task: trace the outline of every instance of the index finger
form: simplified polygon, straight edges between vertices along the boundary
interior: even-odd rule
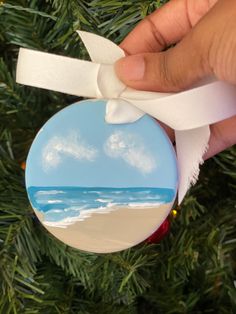
[[[129,34],[119,46],[129,55],[148,52],[159,52],[170,45],[180,41],[191,28],[198,22],[200,18],[206,14],[209,10],[218,0],[172,0],[164,5],[148,16],[137,25],[134,30],[129,33]]]

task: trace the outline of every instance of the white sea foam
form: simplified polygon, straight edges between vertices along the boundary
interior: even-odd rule
[[[87,206],[88,205],[84,205],[82,206],[71,206],[67,208],[66,207],[63,211],[67,212],[70,211],[80,211],[86,208]]]
[[[49,204],[56,204],[63,203],[63,201],[61,200],[54,200],[40,199],[42,200],[38,200],[37,203],[40,204],[44,204],[42,205]]]
[[[145,200],[157,200],[161,198],[157,196],[152,197],[154,196],[145,196]],[[137,198],[135,197],[128,197],[128,200],[137,200]]]
[[[93,213],[106,214],[107,214],[112,211],[117,210],[119,209],[114,207],[107,209],[107,207],[101,207],[99,208],[87,210],[82,210],[80,211],[80,215],[76,217],[68,217],[61,220],[57,222],[51,221],[44,221],[43,224],[47,226],[61,228],[67,228],[67,226],[71,225],[78,221],[83,221],[86,219],[91,217]]]
[[[61,213],[63,211],[60,209],[54,209],[50,210],[50,213]]]
[[[60,194],[64,194],[67,192],[56,190],[48,190],[46,191],[40,191],[36,192],[35,196],[37,197],[41,195],[55,195]]]
[[[112,199],[102,199],[99,198],[95,200],[101,203],[102,203],[112,202]]]
[[[47,226],[61,228],[66,228],[74,223],[79,221],[83,221],[91,217],[93,213],[100,214],[108,214],[113,211],[119,210],[119,207],[114,203],[108,203],[106,207],[95,208],[91,209],[84,209],[78,208],[76,209],[81,211],[80,212],[79,216],[75,217],[67,217],[61,220],[56,222],[54,221],[44,221],[43,223]],[[135,209],[147,207],[151,208],[158,207],[163,204],[165,203],[163,202],[157,202],[155,203],[137,203],[133,204],[131,203],[127,206],[132,208]],[[70,208],[66,210],[70,210],[72,208]],[[124,207],[126,206],[122,206],[120,207]]]
[[[154,203],[132,203],[128,204],[128,207],[138,208],[139,207],[150,207],[148,208],[152,207],[156,207],[161,205],[165,203],[163,202],[156,202]]]
[[[150,194],[152,192],[148,190],[146,191],[138,191],[137,194]]]
[[[100,191],[93,190],[91,191],[83,191],[83,194],[94,194],[95,193],[99,195],[103,193]]]
[[[63,203],[63,201],[61,200],[48,200],[47,203],[50,204],[56,204]]]
[[[161,198],[157,196],[153,197],[151,196],[147,196],[146,195],[145,200],[157,200]]]
[[[69,218],[65,218],[62,220],[57,222],[51,221],[44,221],[43,224],[47,226],[54,227],[63,228],[67,228],[67,226],[71,225],[78,221],[78,217],[67,217]]]

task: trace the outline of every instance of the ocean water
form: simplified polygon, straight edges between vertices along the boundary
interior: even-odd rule
[[[76,221],[82,221],[90,217],[94,213],[108,214],[113,210],[117,210],[118,207],[129,207],[137,210],[141,207],[157,207],[162,204],[172,202],[175,196],[175,192],[173,189],[161,188],[100,188],[96,187],[92,188],[72,187],[29,187],[28,190],[29,199],[33,207],[44,214],[44,219],[43,223],[47,225],[64,228]]]

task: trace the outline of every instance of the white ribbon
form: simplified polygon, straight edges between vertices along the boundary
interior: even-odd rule
[[[112,42],[95,34],[78,31],[90,55],[92,62],[21,48],[19,54],[17,68],[16,81],[23,84],[85,97],[108,99],[106,110],[106,122],[115,124],[130,123],[136,121],[146,113],[163,122],[175,130],[175,135],[179,175],[179,184],[178,201],[181,202],[189,187],[197,181],[199,170],[199,165],[203,163],[202,157],[207,150],[210,133],[209,124],[217,122],[236,115],[236,87],[227,83],[216,81],[182,92],[173,94],[139,91],[128,88],[117,78],[114,69],[114,63],[125,55],[124,51]]]

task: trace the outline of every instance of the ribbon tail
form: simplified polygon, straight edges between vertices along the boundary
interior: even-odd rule
[[[185,130],[189,130],[212,124],[236,115],[236,88],[234,85],[219,81],[217,81],[209,84],[174,94],[142,92],[138,93],[127,88],[122,94],[122,98],[130,102],[139,109],[163,122],[172,128],[180,131]]]
[[[189,188],[196,183],[198,178],[200,169],[199,170],[200,165],[204,163],[203,156],[208,149],[208,144],[210,136],[210,130],[209,126],[202,127],[186,131],[175,131],[176,146],[179,174],[179,185],[178,200],[178,204],[180,204]]]
[[[99,95],[97,80],[100,64],[52,54],[46,53],[24,48],[20,48],[17,64],[16,79],[17,83],[46,89],[65,93],[77,96],[81,96],[95,98]]]

